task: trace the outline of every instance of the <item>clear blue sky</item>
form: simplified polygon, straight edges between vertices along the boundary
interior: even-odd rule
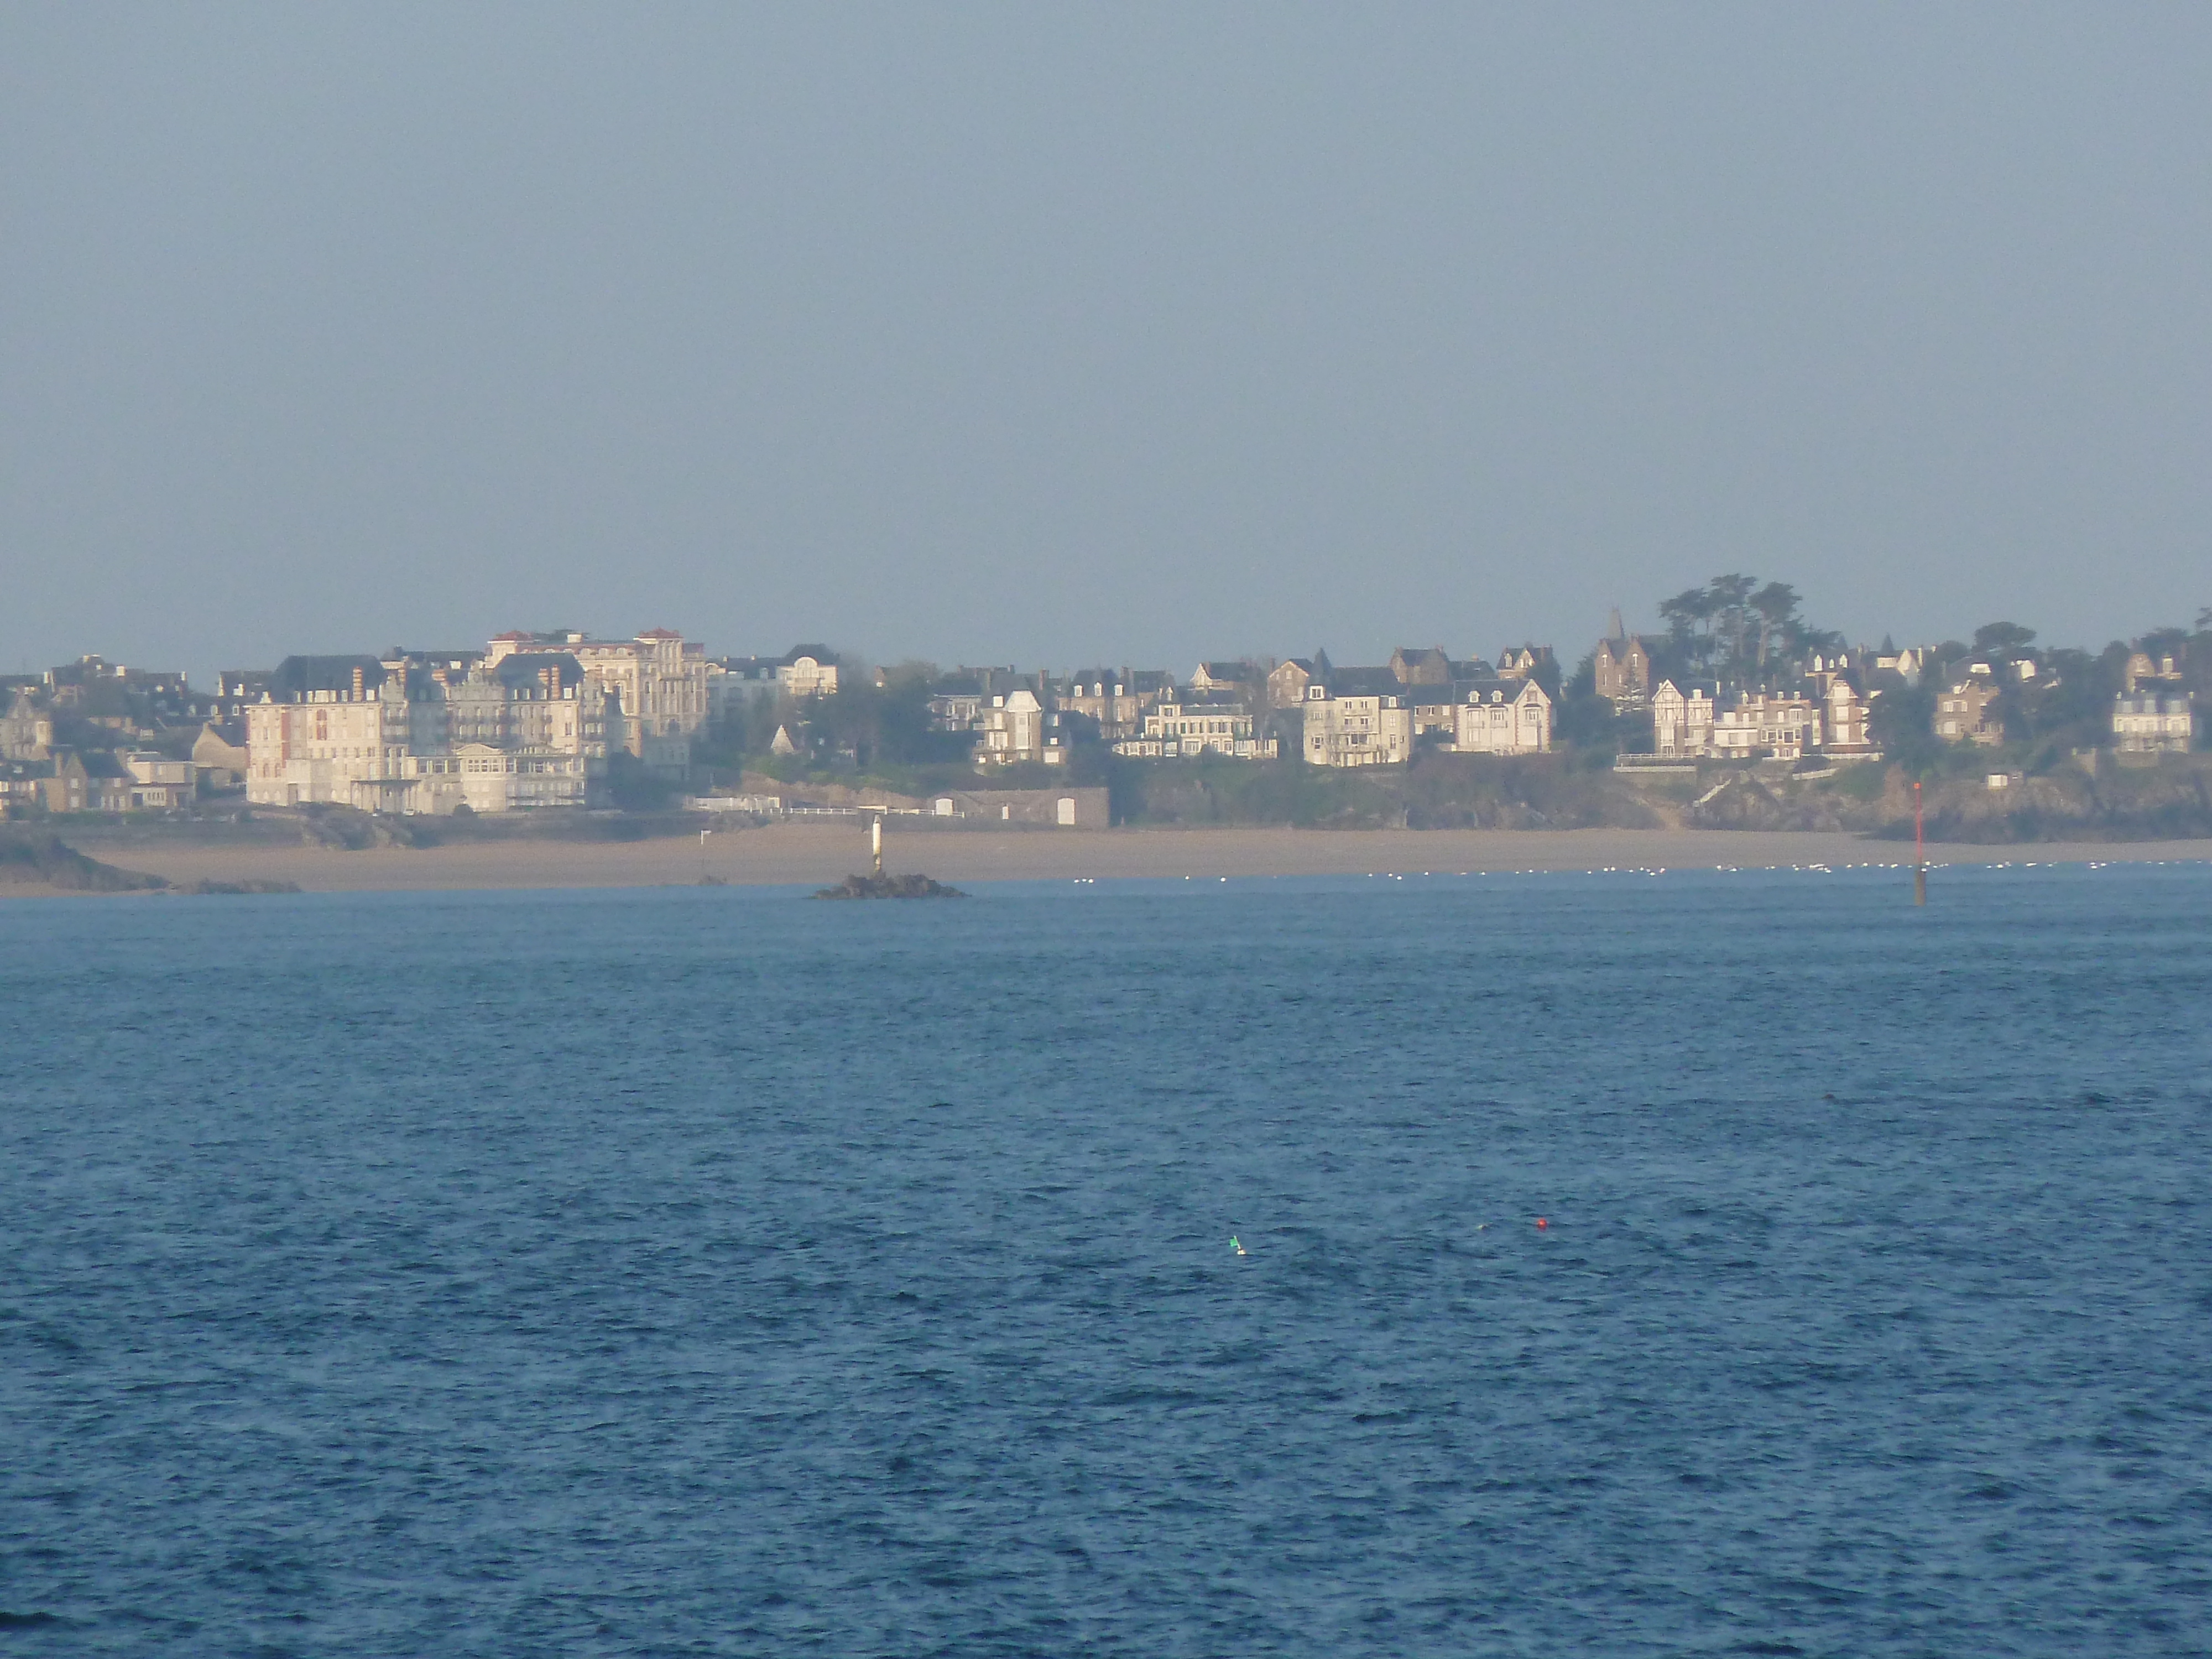
[[[151,665],[265,665],[289,652],[471,641],[507,626],[676,627],[732,652],[820,638],[877,659],[1167,665],[1249,651],[1376,659],[1401,641],[1485,653],[1526,635],[1579,656],[1613,602],[1648,624],[1657,599],[1725,569],[1796,582],[1814,620],[1864,638],[1957,636],[1997,616],[2090,643],[2196,615],[2212,581],[2212,7],[1960,6],[649,5],[0,5],[0,667],[101,653]]]

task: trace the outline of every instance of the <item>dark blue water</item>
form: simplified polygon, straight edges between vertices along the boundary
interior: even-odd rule
[[[15,902],[0,908],[0,1652],[196,1654],[2186,1654],[2212,1645],[2212,872],[2202,867],[1945,871],[1920,912],[1894,872],[999,888],[963,905],[830,906],[747,890]]]

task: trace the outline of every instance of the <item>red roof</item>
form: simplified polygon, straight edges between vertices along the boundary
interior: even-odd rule
[[[683,638],[680,634],[673,630],[656,628],[641,632],[636,637],[640,640],[676,640]]]

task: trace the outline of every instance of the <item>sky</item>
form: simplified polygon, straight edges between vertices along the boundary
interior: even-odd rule
[[[1811,620],[1859,640],[1942,640],[2000,617],[2091,645],[2193,617],[2212,601],[2212,16],[2203,5],[1078,5],[113,4],[0,0],[0,672],[100,654],[149,667],[267,666],[285,654],[474,643],[507,628],[678,629],[722,654],[819,641],[869,660],[1170,666],[1245,653],[1379,660],[1401,642],[1484,653],[1530,638],[1578,659],[1615,606],[1649,628],[1661,599],[1723,571],[1795,583]]]

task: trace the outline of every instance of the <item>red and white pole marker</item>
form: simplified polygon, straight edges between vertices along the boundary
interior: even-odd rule
[[[1916,863],[1915,905],[1924,906],[1926,902],[1926,869],[1924,850],[1924,832],[1921,781],[1917,779],[1914,782],[1916,833]]]

